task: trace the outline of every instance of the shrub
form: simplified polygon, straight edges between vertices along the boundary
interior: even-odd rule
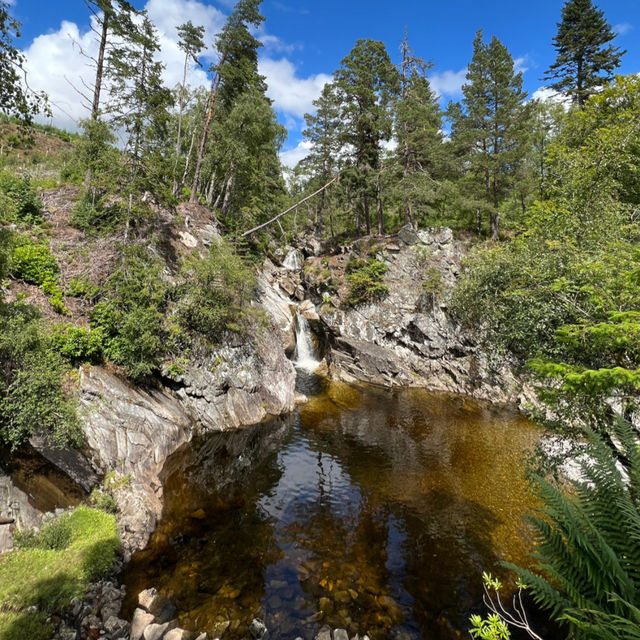
[[[387,266],[373,257],[366,260],[358,259],[352,260],[350,259],[347,265],[347,274],[346,278],[349,286],[346,299],[347,304],[354,306],[360,304],[378,300],[385,296],[388,292],[388,287],[382,282],[384,275],[387,271]]]
[[[11,268],[12,275],[23,280],[28,283],[38,285],[42,285],[47,281],[55,281],[59,272],[59,267],[55,258],[50,252],[48,246],[41,244],[36,244],[29,239],[22,237],[14,248],[13,253]]]
[[[108,279],[105,286],[105,299],[96,305],[91,315],[92,327],[102,329],[104,352],[109,359],[123,367],[128,375],[135,379],[146,377],[156,372],[167,349],[166,331],[163,320],[169,296],[169,288],[162,278],[163,264],[143,246],[124,247],[119,264]]]
[[[49,339],[42,325],[38,311],[33,307],[20,303],[7,304],[0,301],[0,440],[16,448],[36,432],[48,434],[55,441],[61,444],[80,441],[80,430],[73,401],[67,398],[63,390],[66,369],[60,355],[51,350]]]
[[[0,221],[5,222],[21,222],[30,224],[42,221],[43,204],[32,185],[29,176],[19,177],[8,171],[4,170],[0,172],[0,212],[1,210]]]
[[[244,328],[243,321],[250,297],[255,285],[254,275],[239,256],[234,253],[228,244],[221,242],[210,249],[208,257],[204,259],[193,259],[187,262],[183,270],[187,282],[182,288],[179,315],[184,325],[189,329],[200,333],[212,339],[219,338],[221,332],[225,329],[240,331]]]
[[[73,362],[78,361],[92,363],[99,362],[102,358],[104,346],[104,335],[101,329],[87,329],[68,324],[66,325],[58,325],[54,330],[52,334],[52,344],[54,349],[64,357]]]
[[[65,290],[66,295],[83,298],[89,301],[93,302],[99,297],[100,291],[99,287],[89,280],[89,279],[82,276],[77,276],[72,278],[71,278]]]
[[[13,535],[18,549],[33,549],[54,550],[59,551],[67,548],[71,541],[73,533],[69,515],[64,515],[55,519],[43,526],[41,530],[37,532],[29,531],[18,531]]]

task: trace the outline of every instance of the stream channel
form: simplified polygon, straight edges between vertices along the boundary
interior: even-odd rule
[[[163,515],[146,549],[137,553],[123,575],[129,596],[123,613],[131,615],[140,590],[153,586],[173,600],[181,627],[229,640],[243,638],[253,617],[264,619],[273,639],[313,638],[323,624],[380,639],[442,639],[467,637],[468,616],[481,610],[483,570],[505,575],[498,565],[502,559],[526,566],[532,535],[521,517],[537,505],[525,479],[524,456],[538,443],[538,427],[516,413],[460,397],[417,390],[351,386],[329,381],[301,371],[298,386],[311,399],[289,416],[233,432],[216,433],[190,443],[168,459],[163,472],[165,504]]]

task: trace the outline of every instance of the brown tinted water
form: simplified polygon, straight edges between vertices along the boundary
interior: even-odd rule
[[[243,637],[253,617],[264,619],[274,638],[313,638],[323,623],[380,638],[448,639],[468,636],[465,630],[470,612],[480,611],[482,570],[504,573],[497,565],[502,559],[525,565],[530,542],[521,517],[535,502],[525,480],[523,456],[537,444],[538,429],[520,415],[462,398],[413,390],[392,390],[370,387],[356,388],[309,378],[317,394],[291,417],[231,433],[214,434],[181,450],[168,461],[164,472],[165,512],[147,548],[135,556],[124,577],[128,590],[130,615],[139,591],[152,585],[175,600],[180,626],[230,640]]]

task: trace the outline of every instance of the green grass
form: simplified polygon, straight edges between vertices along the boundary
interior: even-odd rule
[[[65,608],[73,597],[82,596],[88,583],[105,575],[111,570],[120,545],[115,517],[96,509],[80,506],[73,512],[49,523],[35,536],[21,536],[19,540],[24,547],[13,551],[0,559],[0,640],[16,640],[20,639],[43,640],[51,636],[51,630],[45,622],[48,616]],[[34,605],[40,610],[36,613],[27,612],[27,608]]]

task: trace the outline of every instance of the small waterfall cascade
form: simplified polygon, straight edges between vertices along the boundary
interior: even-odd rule
[[[294,364],[296,368],[311,373],[320,365],[320,361],[316,357],[314,344],[311,335],[311,333],[307,319],[301,313],[297,313],[295,317],[295,324],[296,346],[294,357]]]
[[[282,263],[283,267],[290,271],[297,271],[301,269],[303,264],[303,259],[301,254],[299,250],[295,249],[289,252]]]

